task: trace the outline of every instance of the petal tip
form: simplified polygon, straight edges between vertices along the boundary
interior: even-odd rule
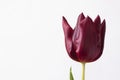
[[[100,20],[100,16],[98,14],[96,18],[99,18]]]
[[[105,33],[106,29],[106,23],[105,18],[101,24],[101,30],[102,32],[100,33]]]
[[[68,25],[68,23],[65,17],[63,15],[62,17],[62,23],[63,27],[66,25]]]
[[[62,17],[62,21],[66,21],[65,17],[63,15]]]
[[[101,24],[105,26],[106,25],[106,21],[105,18]]]
[[[62,17],[62,25],[65,35],[68,35],[73,33],[73,30],[63,15]]]
[[[96,18],[95,17],[95,21],[98,20],[96,21],[100,21],[100,16],[98,14]]]
[[[101,24],[101,20],[99,15],[98,14],[94,21],[95,24],[97,25]]]
[[[85,18],[85,17],[83,13],[83,12],[78,16],[78,20],[81,21]]]
[[[86,18],[86,22],[87,20],[92,22],[92,20],[88,15]]]
[[[84,16],[83,11],[80,15],[80,16]]]

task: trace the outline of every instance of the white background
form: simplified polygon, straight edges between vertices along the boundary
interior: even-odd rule
[[[68,21],[73,28],[75,26],[77,19],[78,16],[82,11],[86,17],[88,15],[94,20],[97,15],[99,14],[101,18],[101,20],[106,19],[106,27],[105,46],[103,54],[100,59],[92,63],[87,64],[86,67],[86,80],[120,80],[120,25],[120,4],[119,0],[0,0],[0,80],[69,80],[69,69],[71,65],[75,79],[76,80],[81,80],[81,64],[70,59],[68,55],[67,54],[64,43],[64,36],[62,26],[62,16],[65,16]]]

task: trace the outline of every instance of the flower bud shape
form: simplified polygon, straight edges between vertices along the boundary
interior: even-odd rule
[[[68,54],[72,59],[76,61],[81,62],[87,63],[88,62],[92,62],[98,59],[101,55],[103,51],[104,43],[104,39],[105,35],[106,23],[104,19],[101,23],[100,17],[99,15],[96,17],[94,21],[88,16],[86,18],[82,12],[78,17],[77,23],[74,29],[72,29],[72,28],[67,21],[63,15],[62,20],[62,25],[64,33],[65,39],[65,43],[66,49],[68,53]]]

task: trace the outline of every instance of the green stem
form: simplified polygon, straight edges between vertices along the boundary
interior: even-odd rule
[[[85,80],[85,63],[82,63],[82,80]]]

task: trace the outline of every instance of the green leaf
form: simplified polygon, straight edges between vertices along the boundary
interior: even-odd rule
[[[70,80],[74,80],[73,74],[72,73],[72,68],[70,66]]]

